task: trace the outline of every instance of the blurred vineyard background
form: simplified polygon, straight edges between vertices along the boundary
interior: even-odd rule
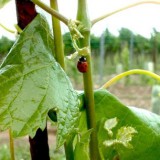
[[[141,69],[145,69],[156,72],[160,71],[160,61],[159,57],[160,51],[160,34],[154,28],[150,38],[146,38],[140,35],[134,33],[130,30],[126,28],[120,28],[118,37],[114,35],[107,29],[101,36],[97,37],[91,34],[91,43],[93,62],[93,68],[95,88],[100,86],[116,74],[126,71],[130,69],[134,69],[138,68]],[[74,86],[79,89],[82,85],[82,81],[81,76],[76,69],[76,61],[69,62],[71,61],[66,60],[67,66],[67,72],[73,81]],[[126,84],[144,85],[149,84],[153,84],[155,81],[147,77],[141,76],[135,82],[135,76],[130,77],[132,78],[127,78],[125,81]],[[69,33],[64,33],[64,44],[65,54],[68,55],[72,54],[74,51],[71,41]]]
[[[160,70],[160,32],[156,31],[154,28],[151,35],[149,39],[141,35],[133,33],[132,31],[126,28],[120,28],[118,36],[113,35],[107,28],[101,36],[96,36],[92,34],[91,37],[91,48],[93,64],[93,68],[94,82],[95,88],[98,88],[111,78],[120,73],[126,71],[130,69],[144,69],[155,72],[155,73],[159,74]],[[83,89],[83,80],[81,74],[77,70],[76,65],[78,58],[75,60],[68,60],[66,57],[66,70],[68,75],[73,83],[74,87],[77,89]],[[144,76],[132,76],[120,81],[121,84],[130,85],[139,85],[143,86],[150,85],[157,83],[152,79],[148,77]],[[0,62],[2,62],[3,58],[6,56],[14,42],[6,37],[1,37],[0,42]],[[71,37],[69,32],[63,35],[65,55],[67,56],[75,52],[75,50],[72,45]]]

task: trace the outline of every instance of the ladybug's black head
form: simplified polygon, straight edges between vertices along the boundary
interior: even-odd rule
[[[86,62],[86,58],[83,56],[79,58],[79,61],[82,62]]]

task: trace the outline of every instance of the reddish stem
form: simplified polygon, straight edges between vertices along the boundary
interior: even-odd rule
[[[46,160],[50,160],[49,153],[48,139],[47,126],[44,131],[42,131],[39,129],[38,129],[34,138],[30,138],[29,136],[30,148],[31,156],[32,160],[42,160],[40,159]],[[35,7],[35,4],[29,0],[15,0],[16,5],[17,17],[18,24],[21,29],[23,29],[34,19],[37,14]]]
[[[36,10],[35,9],[35,4],[29,0],[15,0],[16,4],[17,18],[18,24],[21,29],[24,29],[34,18],[37,14]]]

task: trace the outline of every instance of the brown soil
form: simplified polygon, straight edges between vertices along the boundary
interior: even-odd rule
[[[119,85],[114,85],[110,88],[108,90],[113,94],[119,98],[121,102],[128,106],[133,106],[146,109],[149,110],[151,110],[151,93],[152,87],[150,86],[139,86],[141,85],[134,86],[136,85],[132,86],[128,86],[117,84]]]

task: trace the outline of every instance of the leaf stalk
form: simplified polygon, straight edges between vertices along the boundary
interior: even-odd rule
[[[63,40],[61,29],[60,23],[59,19],[58,19],[53,16],[52,17],[52,26],[54,38],[54,43],[55,53],[55,57],[57,61],[61,66],[64,70],[65,69],[64,56]],[[58,5],[57,0],[50,0],[50,4],[51,8],[52,8],[56,11],[58,11]]]
[[[51,8],[41,1],[39,0],[32,0],[32,2],[39,6],[39,7],[43,9],[47,12],[50,13],[50,14],[58,19],[68,26],[68,19],[57,11]]]

